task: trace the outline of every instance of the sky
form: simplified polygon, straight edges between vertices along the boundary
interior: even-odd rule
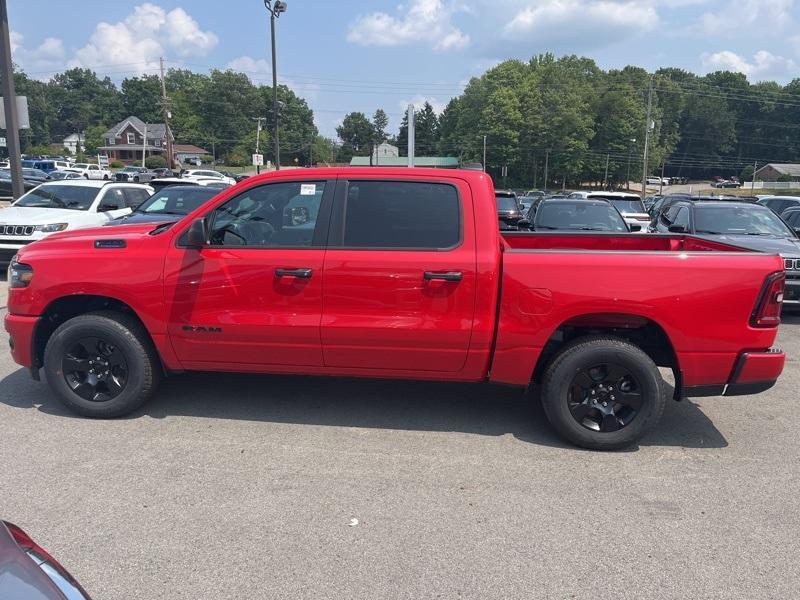
[[[288,9],[277,22],[278,78],[311,104],[320,133],[332,137],[345,114],[356,109],[370,115],[382,107],[390,117],[392,131],[398,127],[405,105],[429,101],[438,112],[472,78],[506,58],[526,59],[541,53],[578,54],[592,58],[605,70],[632,64],[652,70],[662,66],[674,66],[701,73],[724,69],[744,72],[751,81],[774,80],[784,83],[800,76],[800,0],[523,0],[406,0],[402,3],[379,0],[288,0]],[[8,0],[13,60],[31,76],[45,80],[68,67],[87,67],[118,82],[129,76],[157,72],[159,56],[164,56],[166,67],[182,67],[205,73],[214,68],[233,68],[247,73],[255,83],[271,83],[268,15],[261,0],[173,1],[82,0],[68,3],[40,0]]]

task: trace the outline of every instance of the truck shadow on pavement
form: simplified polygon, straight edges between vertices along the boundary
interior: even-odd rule
[[[440,432],[460,432],[491,436],[511,434],[521,441],[548,446],[574,448],[555,434],[548,423],[538,399],[517,389],[477,384],[401,381],[314,377],[192,373],[170,377],[164,381],[157,394],[143,407],[127,418],[182,416],[325,426]],[[726,440],[696,404],[689,400],[678,403],[669,400],[664,415],[658,427],[639,443],[644,446],[676,446],[690,448],[722,448],[728,445]],[[0,402],[14,408],[35,409],[59,417],[78,418],[60,403],[45,384],[32,381],[26,370],[20,369],[0,381]]]

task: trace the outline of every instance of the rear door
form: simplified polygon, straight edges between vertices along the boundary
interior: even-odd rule
[[[410,371],[455,372],[462,369],[467,358],[474,315],[476,284],[476,256],[471,191],[463,181],[455,179],[405,179],[399,176],[390,180],[362,178],[338,182],[329,240],[324,266],[325,292],[321,331],[325,366],[342,368]]]

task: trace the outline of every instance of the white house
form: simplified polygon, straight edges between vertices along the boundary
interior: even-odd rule
[[[384,142],[375,147],[373,154],[373,164],[380,165],[380,158],[395,158],[399,157],[399,151],[398,147]]]
[[[73,155],[77,154],[78,150],[78,144],[80,140],[80,151],[83,152],[85,151],[85,139],[78,133],[72,133],[65,137],[62,143],[63,147],[67,150]]]

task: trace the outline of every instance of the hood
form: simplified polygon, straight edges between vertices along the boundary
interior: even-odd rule
[[[777,254],[784,256],[800,257],[800,240],[796,239],[762,236],[738,235],[727,235],[701,236],[698,237],[707,237],[711,239],[761,252]]]
[[[20,207],[12,206],[4,209],[0,209],[0,224],[29,225],[33,225],[64,222],[69,222],[74,219],[76,215],[88,214],[88,211],[66,209],[44,208]]]
[[[116,252],[135,252],[146,240],[150,238],[149,233],[158,225],[153,223],[139,224],[111,228],[105,227],[98,227],[61,232],[53,234],[27,245],[16,253],[20,261],[35,258],[40,251],[46,254],[57,252],[61,254],[69,252],[82,253],[102,252],[112,254]],[[122,240],[126,244],[121,248],[107,248],[99,249],[95,247],[95,242],[99,240]]]
[[[176,222],[183,218],[186,215],[156,214],[135,213],[109,222],[104,226],[116,226],[140,224],[149,223],[154,225],[166,222]]]

